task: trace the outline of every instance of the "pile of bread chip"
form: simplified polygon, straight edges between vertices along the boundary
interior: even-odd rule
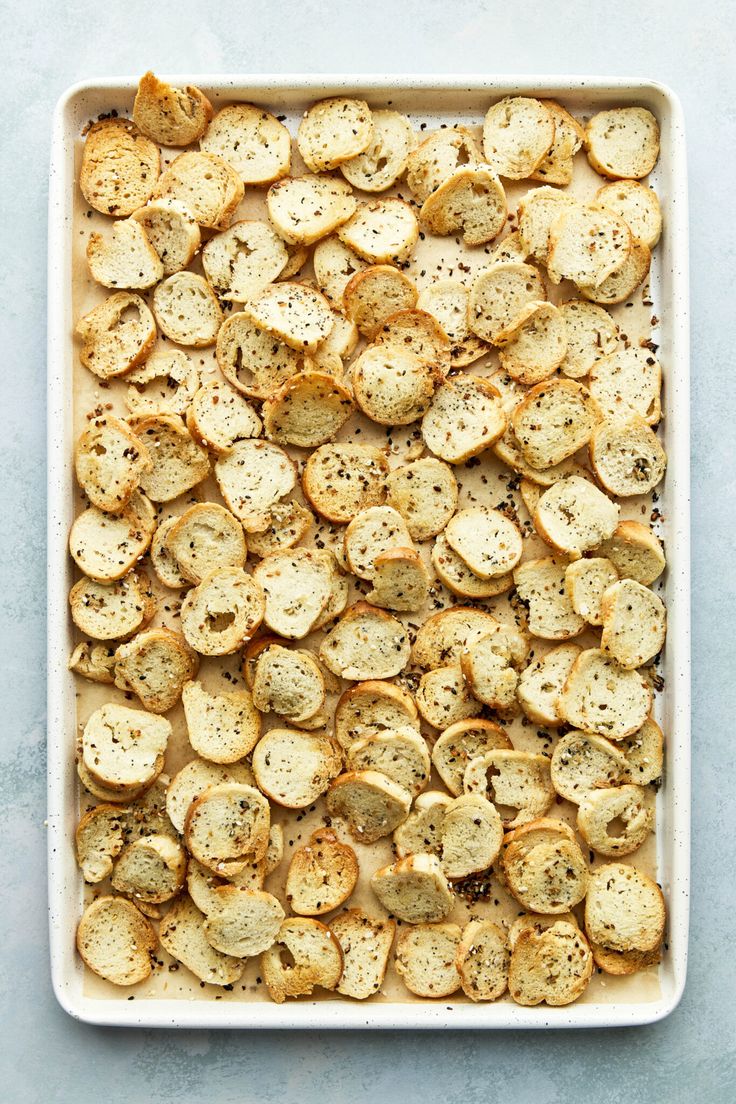
[[[313,103],[293,139],[284,123],[259,105],[234,103],[215,111],[203,91],[171,87],[148,72],[140,82],[131,118],[103,117],[86,132],[79,182],[86,205],[109,218],[87,241],[88,274],[106,293],[76,323],[79,359],[103,389],[74,450],[82,501],[68,544],[80,576],[69,597],[79,641],[69,664],[79,677],[112,688],[80,726],[76,758],[86,807],[75,836],[80,868],[95,892],[78,926],[78,951],[91,970],[119,986],[146,981],[163,951],[206,984],[233,987],[253,956],[275,1002],[325,989],[359,1000],[381,993],[390,961],[409,992],[420,998],[512,999],[522,1005],[570,1003],[584,992],[595,969],[626,975],[658,962],[665,921],[664,898],[652,878],[628,861],[651,837],[664,738],[652,715],[652,665],[665,642],[665,608],[653,587],[666,565],[656,532],[624,510],[660,484],[667,461],[659,439],[661,369],[649,342],[633,345],[607,309],[641,294],[662,225],[657,194],[644,182],[660,152],[658,125],[644,107],[611,108],[581,123],[556,102],[512,95],[489,107],[481,131],[459,124],[417,134],[408,117],[349,96]],[[512,493],[464,493],[464,474],[492,459]],[[591,197],[568,190],[581,149],[604,182]],[[284,827],[314,809],[322,821],[287,857]],[[420,248],[446,241],[457,265],[414,266]],[[518,723],[541,727],[545,747],[522,751],[508,735]],[[488,896],[512,901],[513,923],[494,919]],[[186,734],[183,766],[169,777],[178,728]],[[365,857],[389,840],[394,860],[377,866]],[[370,893],[370,910],[350,904],[359,885]],[[227,665],[227,688],[201,675]],[[460,924],[457,905],[483,883]],[[529,184],[510,215],[507,191]]]

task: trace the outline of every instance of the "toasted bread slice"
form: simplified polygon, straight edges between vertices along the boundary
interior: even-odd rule
[[[325,550],[297,548],[267,555],[254,569],[253,577],[263,589],[265,596],[265,624],[273,631],[289,639],[301,639],[310,632],[326,607],[331,595],[333,575],[335,569],[333,556]]]
[[[440,582],[454,594],[462,598],[481,599],[496,596],[513,588],[513,575],[509,573],[487,579],[481,579],[471,571],[465,562],[448,544],[444,533],[440,533],[435,542],[431,553],[432,563]]]
[[[156,935],[152,926],[135,905],[121,897],[101,896],[87,906],[77,929],[76,938],[77,949],[86,966],[99,976],[117,985],[124,986],[136,984],[150,976],[153,956],[157,945]]]
[[[151,469],[141,474],[141,488],[154,502],[168,502],[189,490],[206,478],[210,472],[210,463],[206,450],[194,441],[178,416],[167,414],[131,418],[130,423],[136,437],[148,451],[152,461]]]
[[[73,559],[80,569],[91,578],[103,583],[112,582],[123,577],[133,568],[148,549],[156,527],[154,510],[149,499],[135,491],[121,514],[106,513],[93,506],[82,512],[76,519],[70,531],[69,548]]]
[[[262,422],[246,399],[233,388],[223,381],[211,381],[195,392],[186,415],[186,423],[191,437],[219,455],[230,451],[237,440],[260,437]]]
[[[418,853],[375,871],[370,880],[371,888],[388,912],[399,919],[412,924],[420,924],[442,921],[452,909],[453,896],[437,856],[427,853]]]
[[[519,180],[529,177],[541,164],[551,149],[555,136],[555,121],[553,115],[540,100],[519,96],[505,98],[490,107],[486,114],[483,127],[483,150],[485,159],[499,175],[510,179]]]
[[[654,828],[654,811],[646,790],[639,786],[628,784],[611,788],[589,791],[579,803],[577,820],[577,829],[589,847],[599,854],[612,858],[628,855],[640,848]],[[620,829],[611,827],[620,824]]]
[[[125,810],[110,804],[99,804],[84,814],[79,821],[75,833],[75,844],[77,860],[82,872],[85,882],[94,884],[102,881],[112,873],[114,860],[120,853],[124,845]]]
[[[186,871],[186,855],[180,843],[169,836],[154,834],[135,840],[127,845],[116,862],[111,885],[117,892],[146,904],[158,904],[169,900],[178,894],[184,886]]]
[[[364,151],[346,161],[341,161],[340,170],[350,184],[364,192],[372,193],[385,191],[392,186],[405,171],[409,155],[415,144],[414,133],[409,119],[399,112],[384,109],[370,112],[373,125],[371,140]]]
[[[219,568],[205,575],[199,585],[188,591],[181,608],[181,629],[190,646],[203,655],[230,655],[244,644],[257,630],[264,618],[266,607],[266,599],[260,583],[239,568]]]
[[[623,781],[644,786],[661,778],[663,770],[664,737],[661,728],[650,716],[637,732],[619,742],[618,746],[625,756],[627,765]]]
[[[331,672],[339,677],[359,681],[390,678],[400,673],[408,663],[410,652],[409,638],[401,622],[388,613],[365,602],[358,602],[348,608],[321,644],[319,654],[321,661]]]
[[[427,619],[417,632],[412,651],[412,662],[417,666],[427,669],[437,668],[448,663],[459,662],[462,652],[473,643],[492,632],[498,623],[494,617],[485,611],[469,607],[456,606],[439,612]]]
[[[619,422],[603,422],[594,429],[590,442],[590,452],[591,464],[600,483],[610,493],[623,498],[648,494],[661,480],[665,472],[667,461],[665,450],[652,430],[642,418],[636,416],[631,419]]]
[[[198,368],[184,351],[179,349],[161,350],[152,354],[143,365],[127,373],[126,380],[129,384],[126,395],[126,405],[134,416],[144,417],[158,414],[184,415],[200,386],[200,378]]]
[[[413,308],[417,302],[418,292],[412,280],[393,265],[381,264],[367,266],[351,277],[345,287],[343,294],[343,307],[348,318],[354,322],[361,334],[370,340],[375,338],[381,327],[390,316],[400,310]]]
[[[660,395],[662,380],[662,373],[659,363],[649,350],[633,347],[619,350],[598,360],[591,368],[589,389],[591,395],[598,403],[606,418],[613,420],[625,420],[638,415],[651,425],[656,425],[661,417]]]
[[[550,228],[557,217],[565,210],[574,207],[577,202],[570,194],[551,187],[543,187],[529,190],[520,200],[518,207],[518,231],[521,249],[528,257],[532,257],[536,263],[547,264]]]
[[[153,294],[153,310],[159,327],[168,338],[184,346],[205,347],[215,343],[223,317],[216,295],[204,277],[188,271],[179,271],[158,284]]]
[[[408,260],[419,237],[419,225],[411,205],[400,199],[392,197],[387,199],[374,199],[359,205],[350,219],[338,227],[338,236],[343,243],[365,260],[373,264],[400,263]]]
[[[164,756],[172,729],[167,719],[139,710],[135,710],[117,704],[107,703],[93,712],[87,721],[82,735],[81,760],[94,781],[107,788],[115,789],[122,795],[152,783],[161,772]]]
[[[645,952],[639,951],[620,951],[611,949],[591,941],[590,944],[596,966],[605,972],[614,976],[627,976],[653,965],[657,965],[661,958],[660,948]]]
[[[625,669],[598,649],[589,649],[580,654],[573,665],[558,699],[558,711],[563,720],[583,731],[603,736],[613,740],[621,740],[639,730],[649,715],[652,701],[652,691],[638,671]]]
[[[419,722],[417,710],[410,694],[397,685],[379,680],[363,682],[351,687],[342,694],[335,709],[335,737],[343,748],[347,750],[356,742],[379,735],[384,732],[409,727],[419,732]]]
[[[497,237],[506,224],[507,206],[505,193],[494,168],[483,164],[460,167],[444,180],[424,201],[420,213],[421,222],[434,234],[445,235],[461,233],[466,245],[471,246],[487,243]]]
[[[557,709],[557,699],[575,661],[581,652],[581,648],[574,644],[563,644],[550,650],[521,672],[517,688],[517,698],[526,716],[533,722],[549,727],[556,727],[562,724],[563,720]]]
[[[331,375],[314,371],[296,373],[285,382],[277,393],[263,404],[263,416],[265,432],[269,438],[280,443],[305,448],[314,448],[332,440],[353,412],[354,407],[351,393]]]
[[[257,326],[247,313],[240,311],[229,316],[222,325],[217,336],[216,354],[218,365],[226,379],[235,389],[248,396],[260,399],[266,398],[303,367],[303,359],[299,353]]]
[[[514,409],[511,420],[512,427],[524,457],[530,465],[540,469],[548,468],[565,460],[590,441],[601,421],[601,413],[598,405],[584,386],[573,380],[565,379],[554,379],[535,385]]]
[[[205,274],[220,300],[247,303],[256,298],[280,275],[290,258],[284,242],[267,223],[256,220],[242,220],[234,223],[226,230],[209,239],[202,250],[202,261]]]
[[[420,713],[426,722],[436,728],[442,730],[459,721],[478,716],[482,712],[483,703],[477,700],[470,691],[465,681],[460,663],[455,663],[445,666],[437,667],[423,674],[416,691],[416,703]]]
[[[462,937],[457,946],[455,965],[460,975],[463,993],[474,1002],[497,1000],[507,989],[510,954],[507,937],[498,925],[489,920],[476,920],[467,924],[462,933]]]
[[[327,793],[326,802],[329,815],[347,820],[352,836],[361,843],[369,844],[392,833],[409,815],[411,804],[411,794],[400,785],[378,771],[353,771],[339,775],[332,783]]]
[[[224,886],[235,887],[246,891],[263,889],[266,875],[266,861],[264,856],[257,860],[253,858],[238,873],[226,878],[213,872],[204,866],[190,855],[187,870],[187,888],[192,900],[199,910],[206,915],[221,912],[224,899],[218,895],[218,890]]]
[[[627,760],[621,749],[602,737],[573,730],[561,737],[554,749],[551,764],[552,782],[558,794],[569,801],[580,804],[586,796],[626,781],[627,769]]]
[[[401,611],[419,611],[426,605],[429,595],[430,578],[427,569],[418,553],[412,548],[393,548],[379,554],[375,559],[372,579],[373,587],[366,595],[368,602],[382,608]]]
[[[437,772],[449,791],[456,796],[463,794],[463,782],[465,770],[469,762],[491,751],[502,749],[512,751],[512,744],[505,732],[497,723],[483,719],[470,719],[457,722],[443,731],[434,744],[432,751],[432,761]]]
[[[262,858],[266,853],[270,823],[269,801],[253,786],[232,782],[224,782],[209,787],[189,805],[184,825],[184,835],[187,848],[198,861],[211,870],[226,877],[238,874],[248,863],[249,857]]]
[[[445,814],[453,803],[449,796],[439,791],[426,791],[415,798],[414,808],[405,821],[397,827],[393,834],[393,846],[397,857],[401,859],[411,854],[426,853],[441,854],[442,846],[442,832]]]
[[[227,105],[217,113],[210,123],[200,142],[201,149],[208,153],[217,155],[230,164],[245,185],[267,185],[287,175],[290,169],[291,139],[288,129],[272,115],[261,107],[246,103]]]
[[[297,144],[304,163],[311,172],[319,172],[334,169],[367,149],[373,136],[373,124],[371,112],[364,100],[341,97],[333,97],[316,102],[305,112],[300,122],[297,137]]]
[[[613,658],[624,668],[631,669],[642,666],[652,660],[664,645],[666,629],[666,610],[661,598],[646,587],[630,578],[614,582],[605,592],[601,602],[601,620],[602,624],[601,645],[602,651]]]
[[[644,281],[649,273],[651,262],[651,253],[647,246],[636,239],[632,239],[631,251],[621,268],[614,272],[598,285],[578,285],[580,293],[585,299],[597,304],[614,305],[629,299]]]
[[[450,923],[421,924],[414,927],[402,929],[397,942],[394,967],[409,991],[422,998],[448,997],[460,988],[461,980],[456,964],[462,933],[458,925]]]
[[[530,1007],[545,1002],[551,1006],[567,1005],[577,999],[587,989],[593,970],[593,957],[586,938],[577,927],[563,921],[559,921],[541,933],[531,928],[520,933],[511,954],[509,973],[509,992],[515,1002]]]
[[[210,787],[230,782],[253,786],[255,781],[248,763],[239,762],[223,766],[195,758],[185,765],[172,779],[166,792],[166,810],[171,822],[179,833],[183,834],[187,814],[192,804]]]
[[[341,995],[360,1000],[366,999],[379,991],[383,983],[396,928],[395,922],[389,919],[381,920],[371,917],[360,909],[354,908],[339,913],[330,923],[330,929],[339,942],[343,953],[344,964],[343,971],[337,990]]]
[[[285,500],[274,504],[269,511],[267,528],[257,533],[248,533],[248,551],[254,555],[263,558],[273,553],[283,551],[294,547],[305,537],[315,520],[313,514],[305,507],[295,500]]]
[[[573,475],[559,481],[545,491],[541,496],[533,517],[535,527],[540,536],[557,551],[567,555],[572,559],[579,559],[582,554],[598,547],[602,541],[612,536],[618,523],[620,507],[587,479]]]
[[[471,331],[485,341],[494,343],[498,334],[508,330],[529,303],[545,301],[547,297],[543,281],[537,269],[525,263],[508,261],[496,263],[478,273],[471,287],[468,305],[468,321]]]
[[[245,306],[245,311],[258,327],[272,334],[279,340],[298,351],[311,352],[327,337],[334,324],[329,304],[324,296],[303,284],[287,281],[282,281],[275,285],[269,284]]]
[[[212,105],[202,91],[194,86],[189,85],[182,89],[173,86],[159,79],[149,70],[139,81],[133,108],[133,119],[139,130],[149,138],[161,145],[178,147],[189,145],[201,138],[213,114]]]
[[[627,520],[619,523],[612,537],[601,544],[597,552],[611,560],[622,578],[631,578],[645,586],[650,586],[662,573],[666,565],[665,555],[660,541],[650,528],[640,522]]]
[[[429,135],[409,154],[406,179],[410,189],[418,201],[422,203],[449,177],[456,171],[464,166],[476,164],[483,160],[480,148],[473,133],[468,127],[456,126],[440,128]]]
[[[615,352],[618,338],[616,323],[603,307],[578,299],[574,299],[561,304],[559,310],[564,322],[567,341],[566,355],[559,368],[565,376],[575,379],[586,376],[594,367],[598,360]]]
[[[262,532],[270,525],[272,508],[293,489],[296,481],[295,464],[277,444],[259,440],[242,440],[235,443],[229,452],[219,457],[214,466],[215,474],[221,494],[232,513],[242,521],[246,531]]]
[[[236,886],[226,885],[213,890],[217,905],[206,917],[203,927],[205,938],[217,951],[237,957],[250,957],[264,952],[274,943],[285,914],[280,902],[271,894],[259,889],[245,889]]]
[[[384,501],[388,464],[384,452],[374,447],[354,444],[333,443],[320,446],[310,454],[303,471],[302,482],[305,495],[313,507],[324,517],[338,524],[348,522],[360,512],[370,507],[378,506]]]
[[[242,526],[228,510],[214,502],[196,503],[188,509],[177,519],[167,535],[167,545],[182,573],[191,583],[199,584],[205,575],[216,569],[230,567],[243,568],[246,560],[247,550]]]
[[[518,674],[511,664],[507,655],[500,654],[494,647],[491,639],[485,639],[473,644],[461,658],[461,666],[464,679],[472,695],[479,701],[503,715],[513,714],[516,710],[516,689],[518,681]]]
[[[611,560],[603,557],[590,557],[576,560],[568,566],[565,572],[565,587],[573,609],[591,625],[602,625],[601,604],[604,592],[618,580],[618,572]]]
[[[473,874],[488,870],[497,858],[502,844],[503,830],[501,819],[495,807],[481,794],[465,794],[454,799],[444,810],[441,831],[441,864],[447,878],[453,880],[463,879]]]
[[[268,215],[278,234],[288,243],[294,245],[308,245],[330,234],[349,220],[356,210],[357,202],[349,183],[334,176],[305,175],[300,177],[290,177],[273,184],[269,189],[266,199]]]
[[[151,563],[155,574],[160,583],[168,588],[179,590],[190,586],[190,580],[183,575],[168,544],[168,536],[178,519],[175,515],[161,521],[156,529],[151,543],[150,552]]]
[[[566,328],[561,314],[552,303],[529,303],[508,329],[497,335],[496,342],[500,347],[499,357],[502,368],[513,378],[524,384],[533,385],[549,378],[563,362],[567,346]]]
[[[160,169],[160,151],[154,142],[140,132],[135,124],[126,118],[111,117],[92,124],[86,135],[79,178],[80,189],[86,202],[97,211],[109,216],[127,216],[148,201],[157,185]]]
[[[261,731],[260,715],[248,690],[241,689],[224,693],[211,694],[198,682],[190,681],[183,687],[182,698],[189,741],[194,751],[208,761],[221,764],[235,763],[251,752],[260,737]]]
[[[360,257],[339,239],[336,234],[319,241],[315,247],[313,255],[313,263],[315,279],[320,290],[336,309],[342,309],[344,305],[344,293],[352,278],[369,267],[369,263]]]
[[[631,253],[633,240],[629,227],[617,214],[598,203],[579,203],[561,211],[550,225],[547,261],[547,271],[552,282],[558,284],[564,279],[572,280],[579,286],[599,287],[606,280],[621,269]]]
[[[344,538],[345,556],[346,562],[351,571],[360,578],[373,581],[376,573],[376,561],[377,557],[393,549],[412,549],[412,540],[402,516],[390,506],[377,506],[364,509],[356,515],[347,527]]]
[[[346,754],[346,766],[349,771],[358,772],[372,771],[381,773],[404,788],[414,797],[427,786],[431,770],[429,751],[425,740],[413,726],[402,726],[355,740],[349,747]]]
[[[662,893],[658,885],[644,873],[627,864],[614,863],[601,866],[592,872],[585,907],[585,928],[589,938],[604,947],[614,951],[652,951],[659,947],[663,935],[665,920],[665,906]]]
[[[615,212],[628,224],[634,237],[651,250],[660,239],[662,227],[662,215],[659,200],[653,188],[644,185],[635,180],[625,179],[603,185],[596,194],[596,200]]]
[[[313,803],[339,774],[342,764],[342,757],[338,745],[324,733],[284,729],[270,729],[255,747],[252,758],[253,771],[259,788],[272,800],[288,808],[304,808]]]
[[[276,942],[261,957],[261,971],[271,999],[277,1003],[283,1003],[287,997],[311,996],[316,986],[333,991],[337,986],[343,971],[343,957],[339,942],[330,930],[318,921],[310,918],[295,917],[285,919],[279,930]]]
[[[491,447],[504,432],[507,422],[503,409],[500,395],[496,388],[484,378],[470,375],[448,379],[438,388],[422,421],[422,434],[427,447],[439,458],[453,464],[463,463]]]
[[[325,681],[321,669],[311,653],[285,648],[277,644],[273,644],[261,652],[256,662],[253,686],[253,700],[256,707],[262,712],[274,711],[291,723],[299,726],[301,722],[308,721],[320,712],[325,702]]]
[[[143,572],[131,572],[122,579],[110,584],[99,583],[84,577],[70,591],[69,600],[72,618],[77,626],[85,635],[101,641],[107,641],[126,638],[146,626],[155,615],[157,604],[152,592],[149,579]]]
[[[139,289],[150,288],[164,276],[164,268],[160,258],[139,222],[133,219],[114,221],[109,237],[95,232],[89,235],[86,254],[89,271],[95,281],[108,288]]]
[[[528,627],[532,635],[549,640],[567,640],[580,634],[585,626],[585,620],[574,611],[565,588],[566,561],[553,556],[524,562],[514,571],[514,579],[518,595],[528,607]]]
[[[506,262],[521,263],[526,262],[528,255],[520,237],[518,229],[507,235],[488,252],[489,263],[493,265]]]
[[[496,509],[464,509],[455,514],[445,528],[445,536],[448,544],[464,561],[474,574],[484,579],[502,576],[513,570],[521,560],[522,548],[521,535],[516,525]]]
[[[80,362],[95,375],[104,380],[123,375],[146,359],[156,339],[156,326],[153,315],[143,300],[133,292],[121,291],[110,295],[80,319],[74,331],[83,344],[79,354]]]
[[[436,373],[431,366],[414,354],[412,350],[395,344],[373,344],[364,350],[352,366],[352,382],[356,404],[367,417],[381,425],[408,425],[424,415],[430,404],[438,382]]]
[[[233,168],[221,157],[210,152],[186,151],[178,156],[162,174],[158,182],[154,195],[157,200],[173,201],[185,209],[200,226],[217,230],[226,229],[230,224],[233,215],[244,195],[243,182]]]
[[[580,847],[572,831],[566,823],[544,818],[530,823],[505,836],[501,862],[506,886],[521,905],[533,912],[554,915],[566,913],[584,898],[588,883],[588,867]]]
[[[659,158],[659,129],[656,118],[650,111],[641,107],[631,106],[611,109],[597,113],[587,123],[585,129],[585,144],[590,164],[600,174],[614,179],[621,178],[641,179],[650,173]]]
[[[471,760],[465,769],[463,785],[466,793],[478,793],[488,798],[496,807],[506,828],[516,828],[546,814],[555,796],[550,777],[550,761],[545,756],[513,750],[493,750]]]
[[[164,276],[169,276],[187,267],[194,257],[201,244],[201,235],[199,225],[186,208],[175,200],[162,199],[152,201],[132,213],[131,218],[141,225],[150,244],[160,259]]]
[[[422,289],[416,304],[418,308],[433,315],[442,327],[450,341],[450,358],[453,367],[464,367],[488,353],[488,345],[469,330],[468,311],[469,289],[458,280],[448,279],[437,281]]]
[[[405,521],[410,537],[418,541],[424,541],[441,532],[456,510],[458,498],[457,482],[451,468],[441,461],[431,457],[418,460],[397,468],[390,472],[386,481],[389,505],[401,514]]]
[[[358,861],[353,849],[340,841],[336,834],[327,828],[313,832],[308,842],[293,853],[285,884],[286,899],[293,911],[299,915],[310,916],[320,916],[338,907],[348,899],[356,885],[359,872]]]
[[[189,897],[183,894],[173,905],[159,927],[159,939],[163,947],[175,960],[183,965],[201,981],[208,985],[232,986],[242,975],[245,965],[243,961],[217,951],[205,938],[203,926],[205,917]]]
[[[145,709],[152,713],[164,713],[174,707],[180,698],[184,684],[196,675],[199,664],[198,658],[181,635],[165,628],[155,628],[140,632],[128,642],[120,645],[116,652],[114,674],[116,687],[137,695]]]
[[[549,184],[570,185],[573,175],[573,157],[583,144],[585,133],[580,123],[558,103],[552,100],[542,99],[540,101],[552,115],[555,123],[555,136],[552,146],[536,170],[530,174],[531,179],[544,181]]]

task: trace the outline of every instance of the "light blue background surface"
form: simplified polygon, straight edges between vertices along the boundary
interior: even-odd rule
[[[62,5],[26,0],[2,7],[3,126],[0,141],[2,330],[0,406],[4,431],[0,505],[3,574],[0,580],[0,669],[3,685],[0,785],[0,877],[3,923],[0,933],[0,1100],[7,1104],[176,1101],[386,1104],[403,1101],[619,1104],[736,1100],[734,801],[734,594],[735,586],[734,435],[736,222],[734,218],[736,10],[730,0],[618,0],[614,3],[484,3],[480,0],[378,0],[368,3],[304,0],[238,2],[129,0],[126,4],[68,0]],[[45,689],[44,509],[46,181],[52,105],[66,86],[85,77],[143,72],[148,66],[162,72],[368,71],[596,73],[647,76],[669,83],[682,98],[688,123],[692,228],[694,676],[692,944],[689,980],[682,1004],[669,1020],[648,1028],[576,1034],[252,1034],[101,1030],[74,1023],[56,1006],[49,983],[46,926],[44,701]]]

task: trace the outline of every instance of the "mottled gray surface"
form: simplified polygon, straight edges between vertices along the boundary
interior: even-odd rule
[[[353,5],[333,0],[257,0],[230,4],[136,0],[108,7],[85,0],[56,4],[27,0],[3,11],[4,121],[1,160],[3,340],[0,362],[6,458],[0,488],[4,571],[0,587],[0,666],[4,685],[0,817],[0,883],[4,900],[0,984],[4,1020],[0,1048],[0,1099],[8,1104],[165,1101],[303,1101],[482,1101],[499,1097],[510,1104],[576,1102],[732,1101],[736,1095],[736,982],[733,966],[734,715],[733,667],[734,561],[734,280],[736,244],[732,201],[736,116],[733,95],[736,20],[729,0],[623,0],[602,6],[579,0],[542,6],[457,0],[381,0]],[[682,98],[688,122],[692,221],[694,561],[694,786],[693,915],[690,976],[682,1004],[669,1020],[648,1028],[586,1034],[290,1035],[101,1030],[74,1023],[56,1006],[48,979],[44,837],[44,458],[46,183],[50,115],[54,101],[69,83],[89,76],[143,71],[148,65],[162,72],[366,71],[608,73],[656,77],[674,87]]]

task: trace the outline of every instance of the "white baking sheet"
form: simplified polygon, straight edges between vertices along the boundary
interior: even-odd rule
[[[360,1005],[331,995],[277,1006],[263,999],[254,962],[232,994],[204,989],[185,970],[169,973],[165,965],[147,982],[128,990],[117,990],[84,971],[74,951],[74,931],[82,908],[83,888],[74,858],[73,834],[79,812],[79,790],[72,756],[77,723],[111,693],[108,687],[79,689],[65,668],[72,641],[66,601],[73,574],[65,546],[76,503],[71,460],[73,442],[85,411],[93,406],[95,380],[76,365],[71,327],[96,291],[77,278],[88,229],[81,226],[75,167],[83,124],[109,110],[130,113],[136,80],[91,81],[67,91],[56,110],[51,168],[49,262],[49,890],[52,972],[55,992],[66,1011],[90,1022],[126,1025],[257,1027],[518,1027],[630,1025],[660,1019],[675,1007],[684,986],[687,952],[689,853],[689,436],[686,166],[681,111],[672,93],[658,85],[634,80],[522,78],[332,77],[211,78],[186,76],[171,80],[200,85],[216,103],[250,99],[286,116],[291,129],[308,102],[344,89],[360,93],[375,107],[390,103],[430,129],[443,121],[479,123],[489,102],[509,92],[556,96],[579,116],[603,106],[634,102],[652,108],[662,129],[662,154],[652,179],[664,208],[665,232],[654,256],[650,297],[661,322],[654,334],[665,373],[663,440],[669,455],[668,473],[658,504],[668,560],[663,593],[669,612],[668,640],[661,671],[666,687],[657,700],[658,717],[667,737],[665,783],[657,802],[657,837],[631,860],[657,876],[666,895],[669,915],[666,947],[660,967],[629,978],[596,977],[582,1001],[565,1008],[522,1008],[508,1001],[475,1005],[459,997],[431,1002],[413,1000],[400,983],[388,981],[382,997]],[[641,306],[625,317],[623,305],[612,312],[634,340],[646,335]],[[626,516],[639,516],[640,502],[627,503]],[[371,855],[371,868],[389,859]],[[576,176],[585,179],[584,155]],[[307,822],[300,825],[302,843],[307,835]],[[515,207],[513,187],[509,189],[510,209]],[[407,444],[396,434],[397,451]],[[418,250],[417,265],[427,263]],[[515,746],[524,746],[512,730]]]

